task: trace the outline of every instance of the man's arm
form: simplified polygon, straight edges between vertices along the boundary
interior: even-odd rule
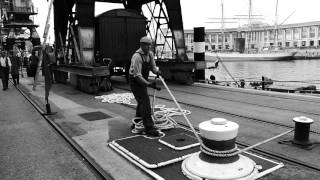
[[[141,56],[137,53],[135,54],[134,54],[131,60],[131,73],[135,79],[136,79],[139,84],[143,86],[147,86],[151,83],[144,78],[143,77],[141,73],[142,69],[142,61]]]
[[[157,67],[154,59],[154,55],[150,50],[149,54],[150,53],[149,55],[151,64],[151,70],[154,74],[159,75],[160,75],[160,72]]]

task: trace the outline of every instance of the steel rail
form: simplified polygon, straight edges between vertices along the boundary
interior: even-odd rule
[[[48,115],[44,115],[45,111],[33,100],[28,96],[26,92],[17,86],[16,87],[16,88],[20,93],[36,110],[50,125],[69,145],[80,157],[81,162],[82,162],[88,167],[90,171],[94,173],[98,178],[112,180],[114,179],[101,168],[90,156],[86,154],[84,150],[70,137],[52,120],[50,119]]]
[[[203,109],[208,111],[222,114],[231,116],[236,117],[244,118],[250,120],[262,123],[269,124],[280,127],[284,127],[290,129],[294,128],[294,126],[292,125],[288,125],[280,123],[267,121],[265,120],[249,117],[232,113],[218,110],[210,108],[197,105],[186,103],[178,100],[179,103],[190,107],[198,108]],[[162,97],[159,96],[156,98],[166,100],[168,101],[172,101],[171,100],[170,98]],[[318,131],[310,130],[311,133],[315,134],[320,135],[320,132]],[[130,91],[126,88],[118,87],[114,85],[113,87],[116,88],[128,91]],[[191,94],[195,94],[196,93],[189,93]],[[198,95],[200,95],[201,94],[196,94]],[[148,95],[151,96],[153,95]]]
[[[287,157],[285,157],[281,154],[277,154],[271,151],[266,150],[259,147],[254,147],[251,151],[260,155],[262,155],[279,161],[283,161],[289,164],[302,166],[312,170],[319,171],[320,173],[320,167],[315,166],[312,164],[304,162],[301,161],[293,158]],[[238,140],[237,139],[236,144],[239,146],[243,148],[247,148],[251,146],[253,146],[249,144]],[[188,129],[189,127],[190,129],[189,125],[184,123],[178,122],[179,125],[184,127]],[[288,129],[292,129],[293,128],[289,126],[279,125],[275,123],[272,123],[270,124],[275,125],[288,128]],[[135,106],[123,104],[120,105],[122,105],[130,108],[135,109]],[[121,88],[114,86],[114,88],[116,88],[128,91],[128,89],[122,88]],[[172,99],[158,97],[157,98],[165,100],[170,100]],[[194,127],[197,132],[199,133],[199,129],[196,127]],[[197,107],[195,108],[199,108],[206,109],[206,108],[201,107]],[[178,103],[182,104],[184,104],[186,103],[180,102]],[[230,113],[221,112],[221,113],[230,114]],[[194,106],[195,105],[191,105],[189,106]],[[265,123],[269,123],[267,122],[262,122]],[[211,111],[211,109],[207,109],[209,110]]]
[[[309,114],[316,115],[320,115],[320,113],[315,113],[305,112],[297,110],[294,110],[286,108],[276,107],[264,105],[259,104],[255,103],[251,103],[238,100],[232,100],[228,99],[215,96],[215,97],[210,96],[197,93],[186,91],[180,90],[176,90],[174,91],[181,92],[191,94],[198,95],[210,98],[214,98],[224,100],[235,102],[244,103],[252,105],[258,105],[256,106],[271,108],[276,109],[287,110],[296,112]],[[259,96],[263,96],[265,95],[260,95],[256,94],[255,95]],[[291,99],[289,98],[282,98],[285,99]],[[207,87],[199,87],[201,88],[205,88]],[[304,101],[302,100],[296,100],[298,101]],[[307,101],[307,102],[311,102],[310,101]],[[210,88],[206,88],[208,89],[210,89]],[[268,96],[271,97],[273,96]],[[277,97],[280,98],[282,97]],[[311,101],[312,102],[313,102],[315,101]],[[293,99],[295,100],[297,99]]]
[[[320,172],[320,167],[316,166],[315,166],[312,164],[308,163],[292,158],[283,156],[282,154],[277,154],[274,152],[260,148],[261,147],[256,147],[251,150],[251,151],[256,153],[262,155],[281,161],[284,161],[291,164],[297,165],[308,168],[309,169],[315,170]],[[236,140],[237,145],[242,146],[244,149],[253,145],[243,142]],[[270,123],[271,122],[261,120],[261,122],[265,123],[269,123],[273,125],[274,125],[287,128],[290,129],[292,129],[293,128],[289,126],[285,126],[281,124],[274,123]],[[189,128],[190,127],[186,124],[179,122],[178,123],[179,125],[185,127],[185,128]],[[197,108],[207,109],[206,110],[212,111],[212,109],[200,107],[197,107],[193,105],[189,105]],[[169,100],[171,101],[172,100],[167,98],[157,97],[160,99]],[[128,91],[128,89],[122,88],[121,88],[114,86],[114,88],[122,89]],[[136,108],[133,106],[127,105],[123,105],[134,109]],[[227,114],[231,114],[231,113],[224,112],[220,111],[222,113]],[[196,126],[195,129],[198,133],[199,131],[199,130]],[[254,118],[250,118],[241,116],[243,118],[252,119]],[[187,105],[186,103],[180,102],[178,103]],[[320,135],[320,133],[313,133]],[[234,115],[232,114],[232,116],[236,116],[238,115]]]

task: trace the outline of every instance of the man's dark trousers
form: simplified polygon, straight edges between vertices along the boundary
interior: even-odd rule
[[[134,78],[135,77],[130,76],[130,84],[132,92],[137,102],[136,116],[141,116],[143,120],[143,124],[146,130],[150,130],[150,129],[154,128],[154,124],[152,119],[151,116],[151,110],[149,96],[147,91],[147,87],[139,84]]]
[[[4,91],[6,89],[8,89],[9,72],[9,68],[7,67],[1,67],[2,79],[2,83]]]

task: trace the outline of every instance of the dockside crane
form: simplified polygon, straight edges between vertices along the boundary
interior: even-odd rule
[[[111,57],[111,63],[109,71],[104,70],[105,68],[96,66],[95,55],[99,50],[94,39],[99,36],[96,25],[97,20],[94,14],[96,1],[88,0],[61,0],[59,1],[54,1],[54,21],[55,41],[56,49],[62,49],[67,60],[57,70],[71,73],[75,80],[70,79],[75,85],[81,89],[90,93],[97,92],[101,84],[109,84],[108,77],[106,81],[101,83],[102,77],[113,75],[117,59]],[[98,0],[97,2],[115,3],[122,4],[125,10],[132,12],[134,11],[144,16],[146,20],[145,33],[153,39],[157,64],[162,71],[165,79],[177,81],[181,83],[192,84],[194,81],[194,71],[197,69],[203,69],[204,71],[205,66],[199,65],[187,56],[186,49],[182,16],[181,9],[180,0]],[[128,69],[128,64],[124,64],[123,67],[125,74]],[[130,60],[127,56],[125,61],[130,62]]]

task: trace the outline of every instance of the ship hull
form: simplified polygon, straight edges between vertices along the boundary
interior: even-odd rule
[[[295,54],[295,52],[291,52],[275,53],[266,53],[248,54],[242,53],[244,54],[236,53],[213,53],[209,52],[205,54],[206,56],[206,61],[214,61],[218,59],[218,57],[223,61],[276,61],[287,60],[291,60],[295,59],[293,57]]]

